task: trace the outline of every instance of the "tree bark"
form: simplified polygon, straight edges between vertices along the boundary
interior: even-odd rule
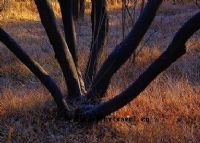
[[[160,73],[164,71],[173,63],[183,55],[186,53],[186,49],[185,45],[187,41],[196,31],[200,29],[200,12],[195,15],[183,25],[181,29],[177,32],[174,38],[171,43],[167,49],[155,62],[151,64],[147,70],[142,74],[139,77],[135,82],[130,85],[127,89],[117,96],[110,100],[101,104],[91,107],[93,106],[86,108],[85,106],[82,110],[79,110],[78,118],[85,120],[85,119],[90,120],[99,120],[112,113],[123,107],[133,100],[135,98],[153,81]]]
[[[55,57],[57,60],[61,68],[65,78],[66,84],[68,88],[68,91],[69,97],[79,97],[81,94],[80,86],[79,81],[78,73],[72,55],[69,50],[67,44],[63,38],[57,27],[54,14],[50,5],[48,1],[46,0],[35,0],[36,5],[40,15],[41,21],[44,27],[49,38],[50,42],[52,45],[55,53]]]
[[[73,16],[74,20],[76,20],[77,21],[79,17],[80,11],[80,0],[72,0],[73,12]]]
[[[98,99],[104,96],[110,83],[110,81],[115,72],[121,67],[134,52],[138,46],[143,37],[147,31],[153,20],[159,7],[163,0],[149,0],[142,14],[137,21],[131,31],[125,39],[118,45],[116,47],[113,51],[108,57],[101,67],[94,80],[92,84],[91,90],[89,92],[87,97],[92,100]]]
[[[80,17],[84,17],[85,13],[85,0],[80,0]]]
[[[77,66],[77,52],[76,37],[76,33],[74,23],[72,12],[73,12],[72,4],[72,0],[58,0],[58,1],[60,5],[62,17],[64,27],[65,37],[68,47],[71,53],[75,63]]]
[[[59,2],[61,10],[62,17],[64,28],[65,35],[65,39],[66,41],[71,54],[72,54],[73,59],[76,66],[76,69],[78,74],[80,90],[81,90],[81,94],[85,94],[85,87],[81,72],[79,68],[77,54],[77,49],[76,34],[74,22],[72,12],[73,14],[72,1],[70,0],[59,0]]]
[[[10,51],[24,64],[25,64],[28,68],[41,82],[48,90],[51,94],[58,108],[59,113],[64,114],[68,111],[68,107],[62,94],[61,91],[54,81],[48,74],[36,61],[32,60],[12,38],[1,28],[0,29],[0,41],[5,44]]]
[[[85,74],[85,82],[87,86],[87,88],[89,87],[96,73],[97,69],[101,61],[101,59],[106,41],[108,32],[108,25],[109,27],[108,20],[107,5],[107,1],[105,0],[93,0],[92,3],[91,22],[92,20],[92,39],[90,51],[90,55],[87,66]]]

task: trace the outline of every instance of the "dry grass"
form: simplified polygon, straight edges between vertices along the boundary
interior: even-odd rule
[[[200,36],[198,31],[187,44],[188,49],[187,54],[180,59],[151,83],[147,89],[137,98],[125,107],[111,116],[112,118],[117,117],[131,117],[133,120],[129,122],[107,122],[103,121],[97,124],[91,125],[84,125],[55,120],[55,106],[49,94],[34,76],[28,71],[26,67],[22,64],[2,45],[0,45],[0,122],[5,126],[13,128],[12,140],[20,143],[35,142],[94,142],[103,142],[101,143],[113,142],[117,143],[138,142],[152,143],[156,142],[160,143],[171,142],[192,142],[196,143],[200,141],[200,80],[200,56],[199,52]],[[196,7],[190,4],[184,5],[172,5],[168,3],[163,5],[149,31],[140,46],[141,50],[138,54],[135,60],[129,60],[113,78],[105,100],[119,93],[138,77],[145,69],[151,63],[160,55],[167,46],[177,30],[182,24],[186,20],[197,11]],[[7,20],[1,23],[2,27],[8,31],[33,58],[41,63],[57,81],[65,93],[65,87],[63,81],[63,77],[59,76],[61,73],[55,60],[52,60],[53,56],[52,49],[48,41],[45,33],[41,25],[37,19],[37,15],[29,14],[30,10],[26,9],[29,16],[17,15],[18,18],[10,21],[11,17],[7,16]],[[89,21],[89,16],[87,16],[78,22],[77,31],[79,49],[80,65],[83,71],[87,60],[89,43],[91,35],[90,29],[88,25]],[[109,42],[107,46],[107,52],[104,57],[110,52],[115,45],[112,43],[117,43],[122,40],[121,33],[121,26],[119,21],[120,17],[119,11],[110,11],[110,22],[111,26],[110,31]],[[155,28],[157,31],[145,45],[145,41]],[[59,26],[62,27],[59,20]],[[14,19],[17,16],[13,15]]]

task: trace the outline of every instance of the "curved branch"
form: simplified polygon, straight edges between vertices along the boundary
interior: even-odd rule
[[[10,51],[13,52],[14,55],[24,64],[28,67],[28,68],[41,82],[48,90],[51,94],[54,99],[55,103],[56,103],[59,110],[59,112],[65,113],[68,109],[68,107],[59,88],[56,84],[55,82],[41,66],[35,61],[30,58],[15,41],[15,40],[10,37],[1,27],[0,29],[0,41],[5,44]]]
[[[144,73],[140,75],[138,79],[133,83],[124,91],[120,94],[112,99],[108,101],[98,105],[94,108],[91,108],[85,112],[82,113],[82,118],[86,118],[88,117],[93,120],[96,119],[100,119],[114,112],[128,104],[130,102],[140,94],[157,76],[166,69],[179,58],[186,53],[186,49],[185,45],[187,41],[196,31],[200,29],[200,12],[199,12],[183,25],[181,29],[177,32],[174,38],[169,46],[165,52],[153,63],[150,66]]]
[[[91,90],[90,90],[88,94],[88,98],[93,99],[100,98],[104,96],[105,92],[106,92],[111,79],[114,74],[128,59],[134,52],[138,46],[143,37],[147,31],[153,20],[159,7],[163,0],[149,0],[143,12],[136,23],[135,24],[131,31],[125,39],[118,45],[116,47],[112,53],[109,56],[100,69],[92,84]]]
[[[42,23],[44,27],[55,52],[55,56],[61,68],[65,78],[66,84],[68,88],[69,97],[77,97],[81,95],[81,94],[78,75],[75,63],[66,43],[58,29],[56,23],[54,14],[52,9],[48,1],[49,0],[35,0],[35,3],[39,12],[41,20]]]

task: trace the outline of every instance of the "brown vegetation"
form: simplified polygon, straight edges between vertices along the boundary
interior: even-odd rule
[[[0,118],[1,124],[14,129],[12,136],[13,140],[20,142],[106,142],[114,142],[118,143],[129,142],[200,142],[200,96],[200,70],[200,59],[199,48],[200,40],[199,33],[196,33],[187,44],[188,49],[187,54],[162,74],[136,99],[111,117],[130,117],[135,120],[128,122],[108,122],[102,121],[96,125],[84,126],[73,123],[58,121],[54,119],[55,110],[49,107],[53,105],[52,99],[46,94],[49,94],[41,85],[35,77],[29,72],[25,66],[21,63],[0,44]],[[177,5],[173,5],[170,3],[165,3],[160,10],[152,26],[144,40],[140,46],[141,50],[135,60],[129,60],[115,76],[107,94],[111,97],[117,94],[132,81],[136,79],[141,72],[154,60],[162,53],[177,30],[181,25],[197,11],[197,7],[193,4]],[[17,41],[20,41],[20,45],[36,60],[40,62],[59,83],[62,88],[64,85],[63,80],[56,77],[62,72],[53,70],[58,67],[56,61],[52,60],[53,53],[42,26],[37,20],[38,16],[33,14],[35,10],[32,5],[28,8],[23,9],[19,3],[18,8],[16,7],[3,16],[4,21],[0,20],[2,27],[12,34]],[[85,69],[85,61],[88,56],[89,39],[91,35],[90,26],[88,26],[89,16],[86,16],[84,20],[80,20],[77,25],[79,52],[81,70]],[[121,42],[120,20],[121,18],[118,10],[110,11],[110,25],[112,25],[110,31],[109,42],[107,46],[108,54],[113,46],[113,43]],[[155,29],[157,30],[150,40],[146,41],[148,37]],[[11,12],[17,9],[23,13]]]

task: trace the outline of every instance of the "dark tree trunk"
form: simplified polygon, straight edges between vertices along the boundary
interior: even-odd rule
[[[71,0],[73,8],[72,6],[72,8],[73,12],[72,10],[74,20],[76,21],[80,18],[78,17],[84,17],[85,11],[85,0]]]
[[[80,17],[84,17],[85,13],[85,0],[80,0]]]
[[[77,53],[76,49],[77,51],[76,40],[76,33],[74,23],[72,12],[73,12],[72,7],[72,1],[70,0],[58,0],[60,5],[62,17],[64,27],[65,37],[68,47],[71,53],[75,63],[77,65]]]
[[[84,94],[85,92],[85,87],[80,70],[79,68],[77,54],[77,49],[76,34],[74,22],[72,14],[73,10],[72,9],[72,1],[70,0],[59,0],[59,2],[61,10],[62,18],[64,27],[65,37],[68,47],[72,55],[74,62],[76,66],[76,68],[78,75],[79,81],[79,85],[81,90],[81,94]]]
[[[162,2],[162,0],[150,0],[138,20],[135,24],[131,31],[125,39],[118,45],[116,47],[106,60],[101,67],[94,80],[92,84],[91,90],[90,90],[88,94],[88,98],[92,99],[100,98],[104,96],[106,92],[111,79],[113,75],[128,59],[134,52],[138,46],[143,37],[147,31],[153,20],[156,14],[157,10]]]
[[[86,70],[85,75],[85,82],[87,86],[87,88],[89,87],[96,73],[98,67],[101,60],[101,58],[107,37],[108,31],[108,19],[107,8],[107,4],[106,0],[93,0],[92,3],[91,22],[92,20],[92,39],[90,51],[90,55]]]
[[[73,16],[74,20],[76,20],[77,21],[79,17],[80,11],[80,0],[70,0],[72,1],[73,11]]]
[[[20,59],[20,61],[28,67],[28,68],[41,82],[49,91],[54,99],[55,102],[58,108],[59,113],[63,115],[63,114],[67,112],[68,108],[67,109],[67,105],[59,88],[56,84],[55,82],[41,66],[35,61],[30,58],[22,49],[4,30],[0,28],[0,41],[4,43],[11,52],[13,52],[18,59]]]
[[[113,51],[106,60],[93,80],[101,51],[104,46],[107,33],[108,21],[106,7],[106,0],[99,0],[93,1],[93,13],[92,17],[93,27],[92,26],[93,36],[91,50],[91,54],[89,62],[94,62],[92,67],[93,71],[89,74],[86,72],[91,78],[92,82],[91,89],[88,93],[86,98],[82,98],[81,94],[79,72],[77,63],[75,34],[71,10],[73,10],[69,1],[59,0],[61,8],[66,40],[62,36],[57,27],[54,14],[47,0],[35,0],[40,16],[43,25],[54,50],[56,58],[63,72],[68,90],[69,97],[80,97],[77,99],[84,99],[86,102],[78,100],[79,101],[79,105],[84,102],[84,105],[73,110],[69,110],[65,100],[59,88],[54,81],[42,68],[38,63],[31,59],[11,37],[0,27],[0,41],[4,43],[10,51],[12,51],[39,79],[49,91],[58,107],[58,111],[62,117],[79,121],[90,120],[94,121],[99,120],[125,106],[140,94],[159,74],[165,70],[174,62],[183,55],[185,54],[186,50],[185,45],[187,41],[200,27],[200,12],[198,13],[189,20],[183,26],[177,33],[165,52],[152,64],[147,69],[144,73],[140,75],[138,79],[134,82],[126,89],[121,93],[115,97],[105,102],[94,105],[91,105],[90,99],[94,99],[103,97],[107,89],[113,75],[127,60],[136,49],[148,29],[156,14],[156,12],[163,0],[149,0],[143,12],[129,34]],[[71,35],[71,37],[67,35]]]
[[[155,62],[151,64],[147,70],[142,74],[141,74],[137,80],[133,83],[125,90],[123,92],[112,99],[108,101],[98,105],[92,107],[92,108],[88,107],[88,109],[84,107],[81,112],[79,111],[78,117],[84,120],[86,119],[89,120],[97,120],[101,119],[110,114],[118,110],[126,105],[139,95],[160,73],[164,71],[173,63],[179,58],[186,53],[186,49],[185,45],[187,41],[196,31],[200,29],[200,12],[199,12],[183,25],[183,26],[176,34],[174,38],[171,43],[167,49]]]
[[[51,7],[48,2],[47,0],[35,0],[36,5],[38,9],[40,15],[41,21],[45,29],[51,43],[54,49],[55,54],[55,58],[56,58],[61,68],[64,75],[67,87],[68,87],[68,91],[69,97],[79,97],[81,94],[80,86],[79,81],[78,73],[72,55],[69,50],[67,44],[59,31],[57,27],[54,14]]]

